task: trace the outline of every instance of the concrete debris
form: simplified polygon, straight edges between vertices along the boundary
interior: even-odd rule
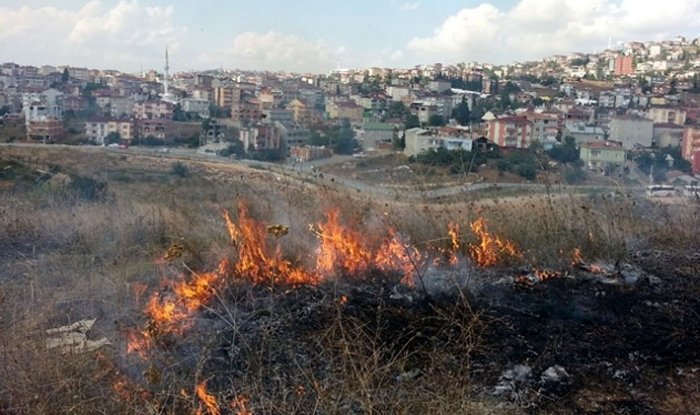
[[[503,372],[499,379],[499,383],[495,386],[493,394],[497,396],[501,396],[516,400],[518,399],[519,391],[523,387],[530,382],[532,370],[528,365],[516,365],[509,369]]]
[[[422,373],[421,369],[415,369],[410,371],[402,373],[397,376],[396,377],[396,381],[399,383],[407,381],[409,381],[416,378],[422,374]]]
[[[47,335],[59,335],[46,338],[46,349],[56,349],[62,354],[75,354],[84,353],[96,350],[106,345],[111,344],[107,338],[103,338],[96,340],[87,340],[87,333],[94,325],[96,319],[87,320],[87,319],[72,324],[46,330]]]
[[[550,383],[557,383],[568,382],[571,377],[568,373],[563,367],[558,365],[555,365],[550,367],[541,374],[540,381],[543,384]]]

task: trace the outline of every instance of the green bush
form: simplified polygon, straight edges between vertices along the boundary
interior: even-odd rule
[[[172,165],[171,170],[171,174],[178,176],[183,178],[188,176],[189,174],[189,170],[186,165],[180,162],[177,162]]]
[[[585,180],[586,174],[580,166],[567,166],[563,172],[563,178],[565,183],[570,184],[574,184],[579,183]]]
[[[520,164],[516,167],[515,171],[518,175],[526,179],[530,180],[534,180],[536,177],[536,169],[534,165],[530,164]]]

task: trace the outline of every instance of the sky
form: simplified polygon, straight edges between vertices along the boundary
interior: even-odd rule
[[[554,54],[602,51],[611,39],[614,44],[634,40],[644,41],[670,39],[680,35],[690,39],[700,37],[700,0],[500,0],[482,1],[460,0],[172,0],[102,0],[90,1],[0,0],[0,62],[13,62],[25,65],[67,65],[132,72],[163,68],[164,48],[169,47],[171,72],[217,68],[325,73],[335,68],[408,67],[439,62],[445,64],[474,61],[498,64],[541,59]]]

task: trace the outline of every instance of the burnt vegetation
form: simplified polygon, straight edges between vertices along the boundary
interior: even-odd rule
[[[619,414],[696,413],[699,402],[700,291],[698,287],[700,207],[695,200],[663,205],[629,193],[570,194],[549,189],[547,195],[412,204],[374,199],[299,177],[281,177],[261,169],[214,167],[200,163],[135,156],[55,153],[41,154],[15,148],[1,159],[0,280],[0,364],[6,376],[0,377],[0,413],[267,414]],[[91,318],[98,319],[88,338],[105,337],[111,343],[89,351],[47,349],[47,330]]]

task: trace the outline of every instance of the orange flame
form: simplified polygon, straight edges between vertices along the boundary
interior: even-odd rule
[[[208,414],[213,415],[220,415],[221,413],[218,403],[215,397],[207,392],[206,386],[206,382],[201,382],[195,387],[196,394],[199,399],[205,406]],[[196,412],[198,415],[203,413],[200,406]]]
[[[380,247],[376,253],[374,263],[377,269],[387,272],[400,272],[404,277],[404,282],[408,282],[418,268],[422,258],[418,249],[403,241],[393,229],[390,229],[389,236]]]
[[[419,251],[408,243],[393,229],[388,229],[388,234],[379,247],[373,249],[373,241],[362,233],[356,230],[341,225],[339,219],[339,209],[332,209],[327,214],[326,222],[318,225],[317,235],[321,241],[316,253],[316,269],[319,274],[325,277],[332,276],[334,272],[353,274],[361,273],[373,268],[386,272],[400,272],[407,280],[416,271],[421,261],[421,256]]]
[[[449,264],[452,266],[456,266],[458,263],[458,255],[460,247],[460,243],[459,236],[460,228],[458,224],[449,221],[448,226],[448,235],[450,236],[451,244],[451,253],[449,259]]]
[[[488,231],[485,218],[480,218],[471,223],[471,228],[473,232],[479,239],[479,243],[475,245],[470,245],[470,253],[472,258],[477,265],[481,267],[486,267],[495,265],[509,257],[516,257],[520,256],[520,252],[514,243],[506,240],[502,240],[496,236],[492,236]]]
[[[249,410],[247,406],[248,400],[245,396],[236,396],[232,401],[230,405],[233,410],[234,410],[236,415],[253,415],[253,412]]]
[[[577,266],[583,263],[583,259],[580,248],[574,248],[572,254],[572,260],[570,265],[573,266],[571,267]]]
[[[516,277],[515,281],[521,284],[528,285],[532,285],[543,282],[550,279],[559,278],[563,275],[560,272],[551,270],[541,270],[535,269],[532,273]]]
[[[238,225],[234,224],[228,212],[224,212],[224,216],[231,241],[237,252],[237,261],[233,267],[234,273],[239,277],[249,280],[254,283],[272,282],[294,284],[317,284],[318,278],[314,275],[306,273],[303,269],[295,267],[288,261],[283,259],[279,245],[273,250],[269,249],[267,245],[267,228],[262,224],[257,222],[251,218],[245,205],[239,203]]]
[[[336,269],[342,272],[353,274],[366,270],[371,260],[372,256],[370,252],[362,242],[362,235],[358,232],[339,225],[339,209],[332,209],[327,214],[327,219],[325,223],[318,225],[319,231],[317,233],[320,239],[320,245],[317,251],[317,256],[316,267],[318,272],[325,276],[330,276]]]

